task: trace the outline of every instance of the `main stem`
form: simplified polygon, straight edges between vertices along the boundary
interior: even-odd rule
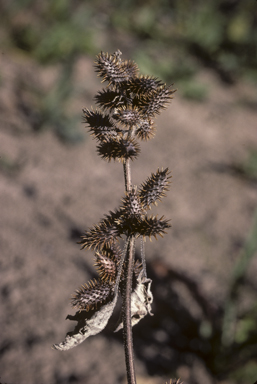
[[[132,186],[131,183],[131,172],[130,161],[128,158],[123,164],[124,175],[125,183],[125,188],[126,192],[128,192],[130,191]]]
[[[127,377],[128,384],[136,384],[136,380],[134,364],[133,349],[132,325],[131,322],[131,302],[132,280],[132,276],[134,260],[134,253],[135,239],[132,235],[129,239],[129,243],[125,263],[125,285],[123,293],[122,302],[123,333],[124,346]],[[131,177],[130,160],[128,159],[123,164],[124,168],[125,188],[128,193],[131,189]]]
[[[135,240],[133,236],[129,240],[129,244],[127,256],[125,263],[125,275],[126,277],[125,282],[125,286],[123,294],[122,303],[123,330],[123,336],[125,356],[127,374],[127,378],[128,384],[136,384],[135,370],[134,366],[133,345],[132,329],[131,320],[131,300],[132,278],[132,273],[134,254],[134,244]]]

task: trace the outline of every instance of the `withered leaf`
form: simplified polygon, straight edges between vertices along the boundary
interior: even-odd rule
[[[89,318],[89,312],[84,311],[76,313],[79,315],[72,316],[68,315],[66,319],[75,320],[78,322],[74,330],[74,331],[67,333],[64,341],[58,344],[54,344],[52,348],[57,350],[64,351],[71,349],[80,344],[90,336],[93,336],[101,332],[107,325],[108,321],[112,314],[117,301],[118,291],[114,297],[112,301],[104,305],[98,310]]]
[[[152,280],[144,276],[144,271],[142,270],[139,275],[137,279],[137,284],[135,289],[131,295],[131,318],[132,326],[136,325],[138,322],[148,314],[153,315],[151,311],[151,305],[153,301],[153,297],[151,289]],[[114,332],[116,332],[123,328],[123,322],[121,321],[117,327]]]

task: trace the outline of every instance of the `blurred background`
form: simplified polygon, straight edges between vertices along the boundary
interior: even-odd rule
[[[135,358],[139,384],[163,384],[171,378],[180,378],[187,384],[253,384],[257,379],[257,257],[257,2],[253,0],[201,0],[117,1],[113,0],[73,1],[0,0],[1,23],[0,28],[0,202],[1,206],[0,233],[0,284],[1,302],[0,325],[0,382],[11,384],[98,384],[126,383],[121,331],[113,334],[114,319],[105,331],[72,350],[60,353],[51,349],[51,344],[60,342],[75,324],[64,320],[68,313],[75,314],[69,304],[72,293],[95,275],[93,253],[80,251],[78,243],[83,232],[120,204],[124,191],[122,164],[106,163],[97,156],[95,142],[89,136],[82,121],[82,108],[94,106],[93,96],[103,87],[94,72],[93,63],[97,54],[102,51],[112,53],[118,49],[122,51],[122,58],[136,61],[142,74],[159,77],[178,90],[171,104],[157,119],[157,133],[154,139],[141,145],[141,154],[132,166],[132,182],[139,185],[160,167],[169,167],[173,176],[170,192],[153,212],[171,219],[172,227],[164,239],[145,243],[149,277],[153,278],[154,316],[145,318],[134,329]]]

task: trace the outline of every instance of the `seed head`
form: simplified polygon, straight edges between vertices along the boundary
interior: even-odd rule
[[[151,175],[141,186],[139,193],[139,194],[143,207],[149,209],[151,204],[156,204],[156,202],[161,200],[161,198],[165,196],[165,191],[167,191],[170,183],[170,179],[171,177],[168,168],[165,168],[167,169],[161,171],[158,169],[156,173]]]
[[[115,160],[121,161],[129,159],[133,160],[137,158],[138,154],[140,153],[140,149],[139,145],[135,139],[130,139],[117,138],[113,139],[110,139],[109,141],[101,143],[97,146],[97,149],[98,153],[103,159],[108,161]]]
[[[132,190],[127,193],[125,198],[121,201],[123,201],[123,205],[121,209],[122,209],[125,215],[131,217],[137,216],[140,217],[143,213],[144,212],[142,203],[141,202],[140,198],[137,193],[137,189],[135,186]]]
[[[101,249],[104,247],[109,247],[115,243],[122,233],[121,229],[117,223],[117,221],[121,214],[121,213],[117,211],[115,212],[109,212],[111,213],[105,217],[107,218],[102,219],[98,225],[96,225],[88,231],[82,236],[82,240],[78,243],[83,245],[81,249],[87,248],[86,249],[94,248],[92,249]]]
[[[107,81],[111,84],[113,84],[131,80],[133,78],[137,75],[138,69],[137,65],[131,61],[122,61],[120,57],[121,53],[118,49],[114,54],[110,54],[101,52],[97,57],[95,64],[95,68],[98,76],[102,77],[103,81]]]
[[[148,95],[155,91],[156,91],[162,87],[166,86],[165,85],[162,81],[154,77],[150,76],[145,76],[141,75],[140,77],[134,78],[130,81],[128,86],[130,91],[137,95]]]
[[[140,121],[140,123],[137,129],[136,130],[136,136],[142,140],[147,140],[153,138],[155,134],[156,128],[155,128],[153,120],[151,118],[147,118],[145,119]]]
[[[154,117],[155,115],[160,113],[161,109],[165,109],[169,101],[173,98],[172,96],[175,91],[166,86],[164,86],[159,89],[146,96],[139,97],[136,102],[139,109],[142,113],[144,115],[148,117]]]
[[[72,298],[72,306],[77,308],[81,310],[85,310],[88,311],[92,309],[96,309],[99,304],[103,304],[111,300],[113,295],[113,285],[102,281],[92,280],[86,284],[82,286],[77,290],[75,295]]]
[[[121,131],[118,127],[115,126],[108,115],[105,115],[98,111],[83,109],[85,122],[87,123],[89,127],[89,131],[97,140],[102,141],[108,141],[112,139],[115,140],[119,135]]]
[[[114,283],[117,273],[117,260],[113,257],[109,257],[104,254],[104,252],[96,252],[96,268],[101,279],[103,281]]]

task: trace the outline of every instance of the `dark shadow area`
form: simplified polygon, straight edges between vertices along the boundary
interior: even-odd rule
[[[219,163],[213,163],[209,165],[208,170],[222,174],[229,175],[233,176],[245,182],[250,184],[254,187],[256,187],[257,183],[257,176],[254,174],[249,172],[243,164],[237,164],[233,163],[229,164]]]
[[[224,310],[208,299],[201,290],[200,285],[188,276],[168,267],[163,261],[158,260],[147,265],[148,275],[153,281],[152,290],[154,298],[153,309],[154,316],[147,316],[133,328],[135,354],[145,365],[150,376],[161,375],[174,375],[180,366],[188,366],[192,368],[196,361],[200,361],[213,383],[217,380],[226,380],[240,366],[257,357],[257,330],[252,330],[248,335],[247,340],[240,344],[235,342],[229,346],[222,345],[222,329]],[[117,333],[110,336],[122,342],[122,332]],[[108,332],[104,331],[105,336],[109,338]]]

